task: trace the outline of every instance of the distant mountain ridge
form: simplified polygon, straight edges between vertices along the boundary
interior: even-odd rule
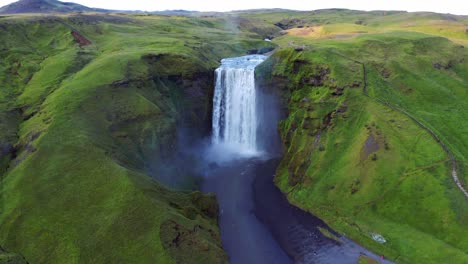
[[[63,2],[55,0],[21,0],[0,8],[0,14],[6,14],[29,13],[60,13],[83,12],[108,12],[111,10],[92,8],[79,4],[68,2]]]
[[[200,13],[196,11],[182,10],[173,10],[157,11],[147,12],[136,10],[112,10],[108,9],[92,8],[82,5],[70,2],[63,2],[56,0],[21,0],[16,2],[0,7],[0,14],[10,14],[33,13],[62,13],[85,12],[99,12],[103,13],[110,12],[126,12],[137,13],[141,12],[154,14],[171,15],[189,15],[193,14]]]
[[[213,11],[198,11],[178,9],[176,10],[149,11],[137,10],[113,10],[109,9],[93,8],[75,3],[71,2],[63,2],[56,0],[19,0],[19,1],[0,7],[0,14],[42,13],[48,14],[53,13],[93,12],[107,13],[112,12],[137,13],[142,13],[162,15],[188,16],[195,15],[215,15],[224,13],[236,15],[246,13],[254,14],[257,13],[266,13],[270,12],[275,13],[286,12],[305,13],[310,12],[317,13],[343,11],[352,11],[371,14],[372,13],[380,13],[384,12],[388,15],[398,13],[408,13],[408,11],[392,11],[378,10],[368,11],[354,10],[342,8],[333,8],[314,10],[297,10],[278,8],[263,8],[257,9],[235,10],[225,12]],[[459,15],[445,14],[453,19],[455,17],[467,19],[468,15]],[[439,14],[433,12],[409,12],[412,13],[430,13]]]

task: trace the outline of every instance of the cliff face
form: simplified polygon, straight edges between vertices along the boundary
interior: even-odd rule
[[[290,202],[324,219],[330,226],[380,254],[403,263],[423,262],[436,264],[449,258],[455,263],[467,257],[464,252],[466,232],[466,200],[451,178],[452,162],[444,147],[427,129],[426,125],[443,137],[446,143],[457,140],[447,136],[451,132],[463,138],[461,130],[452,127],[450,131],[444,124],[460,118],[458,111],[450,112],[450,117],[444,114],[444,107],[462,104],[463,85],[466,81],[466,50],[445,39],[414,33],[403,36],[396,34],[374,35],[344,42],[327,40],[322,42],[285,35],[276,41],[281,44],[295,42],[276,51],[269,60],[269,65],[260,76],[264,79],[264,86],[280,94],[285,109],[284,118],[279,125],[284,155],[274,181],[287,196]],[[442,71],[433,65],[433,61],[451,61],[453,66]],[[463,144],[452,144],[453,150],[465,153]],[[387,240],[383,245],[373,240],[377,233]],[[435,100],[432,107],[424,100]],[[296,44],[305,48],[297,49]],[[435,249],[444,248],[443,252]]]
[[[0,23],[3,35],[0,39],[1,67],[0,116],[0,162],[2,177],[0,223],[0,244],[8,251],[21,253],[30,263],[151,263],[227,263],[227,257],[222,248],[217,225],[217,205],[214,197],[195,192],[170,191],[162,183],[180,188],[193,189],[188,165],[181,171],[171,161],[177,158],[179,135],[182,130],[186,132],[188,142],[208,132],[210,120],[213,71],[220,58],[242,54],[264,42],[242,34],[234,35],[223,29],[226,21],[214,18],[205,21],[195,18],[179,18],[148,16],[143,19],[137,16],[89,15],[56,16],[27,16],[3,18]]]
[[[371,249],[401,263],[461,263],[465,259],[468,234],[466,200],[451,178],[454,170],[465,183],[468,179],[466,115],[467,52],[463,45],[467,40],[463,17],[430,13],[366,12],[343,10],[327,10],[312,12],[265,11],[241,12],[237,16],[175,17],[171,16],[94,14],[47,16],[4,16],[0,18],[0,173],[0,245],[8,252],[18,252],[31,263],[152,263],[222,263],[228,260],[222,249],[216,222],[217,208],[214,197],[175,189],[192,190],[195,185],[190,160],[181,155],[180,146],[208,133],[210,129],[213,72],[221,58],[269,50],[276,45],[281,46],[258,71],[264,100],[276,100],[282,111],[263,110],[266,125],[261,127],[262,133],[277,133],[273,123],[280,117],[279,131],[284,155],[275,180],[290,202],[324,219],[329,225]],[[19,255],[1,251],[0,258],[11,257],[23,262]],[[371,238],[383,236],[387,242],[381,245]],[[278,34],[277,24],[288,30]],[[275,37],[274,44],[261,39]],[[261,142],[276,149],[272,142]]]
[[[0,246],[0,263],[5,264],[27,264],[27,262],[24,258],[24,257],[18,254],[4,251]]]

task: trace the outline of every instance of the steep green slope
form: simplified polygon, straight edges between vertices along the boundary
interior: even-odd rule
[[[286,152],[276,176],[276,183],[287,195],[291,202],[321,217],[334,228],[369,248],[401,263],[464,263],[467,259],[468,204],[463,194],[454,183],[451,173],[451,158],[423,125],[431,129],[456,157],[459,175],[463,174],[466,180],[466,146],[467,85],[466,70],[468,65],[466,49],[446,39],[423,34],[397,31],[379,34],[362,33],[345,38],[296,34],[300,29],[294,29],[274,41],[283,47],[273,55],[270,61],[272,68],[270,83],[283,91],[285,101],[288,106],[288,117],[279,125]],[[388,242],[381,245],[370,238],[375,233],[383,235]],[[349,28],[338,24],[335,31],[349,33]],[[270,75],[267,66],[262,74]]]
[[[365,12],[361,11],[341,9],[327,9],[321,10],[302,12],[286,11],[274,12],[268,11],[253,13],[241,13],[240,16],[247,19],[255,21],[257,25],[274,25],[289,32],[289,38],[297,34],[303,38],[323,38],[321,39],[350,38],[359,35],[378,32],[382,33],[395,31],[416,32],[446,37],[457,43],[465,44],[468,42],[466,30],[468,22],[468,17],[464,16],[457,16],[449,14],[442,14],[427,12],[380,11]],[[292,37],[287,40],[293,40]]]
[[[273,47],[262,38],[279,36],[280,27],[287,30],[273,42],[280,47],[261,71],[265,80],[281,91],[289,116],[279,125],[286,152],[275,181],[293,203],[321,217],[334,228],[369,248],[401,263],[464,263],[468,257],[468,208],[466,199],[454,183],[451,174],[453,159],[460,179],[468,182],[468,134],[466,130],[468,70],[466,44],[466,18],[432,13],[366,12],[343,10],[323,10],[311,12],[259,12],[193,17],[126,15],[0,16],[0,150],[0,245],[8,252],[0,251],[0,260],[12,258],[21,263],[23,255],[29,263],[212,263],[227,262],[216,225],[217,207],[213,197],[193,193],[168,190],[160,184],[193,189],[190,171],[177,163],[177,136],[183,123],[191,136],[204,135],[209,129],[213,72],[221,58]],[[388,242],[380,245],[369,237],[374,233],[382,234]]]
[[[0,114],[2,130],[0,136],[2,170],[0,224],[0,244],[10,252],[19,252],[31,263],[224,263],[228,260],[222,248],[216,223],[217,207],[214,197],[199,194],[167,190],[147,175],[151,172],[154,178],[165,177],[150,167],[155,163],[160,163],[175,153],[178,122],[187,121],[195,133],[202,133],[209,114],[213,69],[222,57],[239,54],[264,44],[257,35],[226,29],[226,20],[216,18],[206,19],[152,16],[73,15],[54,17],[10,17],[0,19],[2,34],[0,38],[1,66]]]

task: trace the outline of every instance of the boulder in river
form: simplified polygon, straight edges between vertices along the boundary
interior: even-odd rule
[[[371,235],[372,239],[381,244],[383,244],[387,242],[385,238],[381,235],[376,233],[372,233]]]

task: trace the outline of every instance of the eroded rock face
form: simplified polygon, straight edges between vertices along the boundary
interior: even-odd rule
[[[97,112],[104,115],[104,119],[108,122],[108,130],[117,143],[119,148],[108,151],[107,155],[118,161],[139,170],[143,170],[163,184],[178,189],[194,189],[195,181],[191,167],[180,152],[181,148],[186,147],[209,133],[211,128],[211,115],[214,77],[213,70],[205,67],[182,56],[165,54],[148,54],[143,56],[139,62],[147,67],[147,75],[132,74],[132,65],[128,64],[128,72],[126,78],[114,81],[111,85],[98,89],[95,97],[90,98],[82,107],[86,111],[98,107]]]
[[[72,31],[71,33],[76,42],[81,46],[87,46],[92,44],[90,40],[87,39],[82,35],[78,32],[76,31]]]
[[[275,25],[284,30],[296,27],[300,28],[305,26],[303,25],[307,24],[307,22],[300,19],[295,18],[293,19],[284,19],[277,23]]]
[[[208,227],[200,225],[185,225],[172,220],[168,220],[161,225],[161,240],[165,249],[177,263],[228,263],[228,259],[221,247],[213,247],[212,240],[220,240],[218,233]],[[200,254],[201,251],[205,254]]]
[[[177,210],[185,219],[183,220],[176,216],[163,222],[160,226],[161,241],[164,248],[177,263],[228,263],[228,259],[220,243],[221,239],[217,225],[214,224],[218,215],[218,205],[214,195],[205,195],[200,192],[194,192],[190,194],[190,204],[181,204],[170,202],[171,207]]]
[[[219,212],[219,208],[218,204],[214,195],[205,195],[200,192],[194,192],[192,195],[192,203],[198,207],[200,211],[204,216],[209,218],[212,219],[217,219]]]
[[[15,144],[18,139],[17,136],[17,131],[20,118],[20,115],[18,111],[0,111],[0,176],[8,167],[10,162],[17,154],[17,148],[15,148]]]
[[[0,264],[26,264],[28,263],[24,257],[22,255],[15,253],[8,252],[4,250],[0,247]]]
[[[148,66],[150,76],[153,80],[161,83],[169,89],[162,89],[161,94],[173,98],[169,98],[177,111],[177,123],[182,124],[197,136],[203,136],[209,133],[211,125],[211,114],[213,93],[214,73],[214,68],[210,68],[184,56],[164,54],[148,54],[142,57],[142,58]]]
[[[214,78],[213,71],[209,71],[207,72],[200,72],[196,73],[190,78],[184,79],[181,84],[183,89],[183,95],[185,104],[182,110],[184,122],[183,123],[191,128],[198,130],[200,136],[206,135],[210,132],[211,126],[211,115],[213,92],[213,88]]]

